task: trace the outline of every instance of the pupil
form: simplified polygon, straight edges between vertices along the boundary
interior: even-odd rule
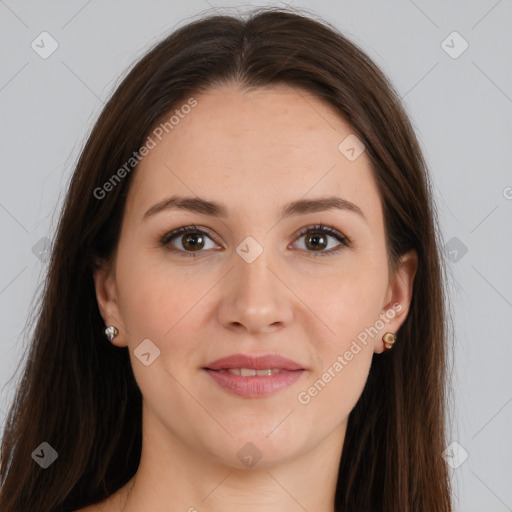
[[[319,248],[317,247],[323,248],[321,247],[325,246],[325,241],[323,235],[313,235],[309,237],[312,242],[312,246],[315,248]]]
[[[185,240],[183,244],[184,247],[187,248],[197,249],[198,248],[196,244],[201,243],[197,240],[202,241],[202,235],[188,234],[185,236]],[[191,242],[192,244],[193,245],[189,246]]]

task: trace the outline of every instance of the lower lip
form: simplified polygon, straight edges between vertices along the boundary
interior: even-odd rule
[[[218,385],[229,392],[243,397],[252,398],[266,396],[286,388],[296,382],[303,374],[305,370],[286,371],[284,370],[278,373],[272,375],[260,376],[251,376],[245,377],[228,372],[222,371],[216,371],[207,369],[205,370]]]

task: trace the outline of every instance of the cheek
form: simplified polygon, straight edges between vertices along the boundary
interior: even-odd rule
[[[328,431],[333,429],[348,417],[361,395],[368,377],[374,351],[374,339],[365,334],[365,329],[374,325],[379,316],[385,280],[378,272],[371,271],[367,273],[351,274],[325,285],[322,292],[312,298],[311,308],[317,310],[322,321],[330,329],[322,329],[326,333],[321,336],[309,333],[311,339],[315,341],[316,358],[318,363],[314,371],[301,389],[297,399],[302,415],[314,422],[315,418],[322,417],[323,429]]]
[[[373,325],[378,320],[387,284],[387,271],[386,262],[381,262],[376,259],[366,259],[361,258],[357,262],[349,262],[340,273],[328,279],[319,280],[314,293],[307,293],[308,303],[328,329],[323,329],[327,335],[321,337],[326,345],[325,350],[329,355],[334,351],[343,350],[363,331]]]
[[[357,402],[364,388],[370,368],[374,351],[374,339],[367,334],[369,328],[374,326],[379,317],[387,283],[387,262],[384,252],[380,258],[377,250],[347,259],[342,271],[335,278],[324,282],[321,291],[315,295],[315,307],[322,314],[321,319],[329,328],[324,336],[313,338],[317,340],[316,348],[319,360],[319,369],[309,380],[299,400],[300,404],[312,410],[307,412],[313,417],[330,409],[334,414],[324,416],[332,428],[341,420],[346,418]]]
[[[197,334],[204,330],[204,324],[208,321],[211,308],[209,291],[215,292],[215,285],[220,282],[218,275],[206,272],[199,273],[192,265],[187,268],[175,269],[163,258],[153,258],[142,252],[134,252],[124,251],[131,256],[119,261],[117,275],[119,284],[120,310],[123,318],[135,376],[142,391],[147,390],[149,397],[153,394],[160,395],[164,388],[169,396],[177,400],[182,392],[173,377],[184,383],[191,377],[186,371],[199,364]],[[144,367],[136,360],[137,348],[147,338],[160,350],[154,366]],[[163,380],[157,384],[158,378]]]
[[[150,333],[156,338],[162,339],[169,338],[171,333],[179,323],[199,302],[210,286],[203,278],[199,280],[193,277],[198,274],[192,270],[192,266],[185,270],[172,270],[172,265],[159,255],[158,259],[148,250],[137,249],[135,244],[123,246],[123,252],[119,251],[120,256],[118,260],[116,273],[119,289],[119,302],[121,314],[125,320],[125,326],[131,337],[139,336],[150,337]]]
[[[201,315],[205,315],[200,300],[212,285],[202,279],[194,279],[193,272],[180,272],[172,271],[170,265],[150,255],[148,251],[137,250],[133,247],[125,246],[117,262],[116,277],[118,282],[120,314],[122,315],[134,374],[143,395],[155,411],[161,409],[160,401],[164,399],[178,407],[186,407],[187,397],[177,382],[185,382],[189,375],[182,375],[188,366],[183,363],[192,360],[197,346],[186,342],[198,328]],[[150,365],[146,366],[137,359],[137,347],[147,338],[159,349],[158,356]],[[156,350],[150,345],[150,351]]]

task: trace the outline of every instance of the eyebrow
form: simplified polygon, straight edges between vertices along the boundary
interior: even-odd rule
[[[143,217],[143,220],[153,216],[162,211],[173,209],[179,209],[210,216],[225,218],[229,217],[227,208],[223,205],[219,203],[198,197],[194,197],[174,195],[159,202],[147,210]],[[282,211],[283,218],[335,209],[352,212],[360,216],[367,222],[367,220],[362,211],[356,204],[342,198],[335,196],[331,196],[315,199],[302,199],[286,204]]]

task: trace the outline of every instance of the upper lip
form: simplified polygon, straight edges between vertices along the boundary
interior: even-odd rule
[[[221,358],[207,364],[204,368],[206,369],[215,370],[239,368],[261,370],[274,368],[291,371],[296,370],[304,370],[303,366],[292,360],[279,355],[273,354],[262,355],[258,356],[241,354],[234,354],[229,356]]]

